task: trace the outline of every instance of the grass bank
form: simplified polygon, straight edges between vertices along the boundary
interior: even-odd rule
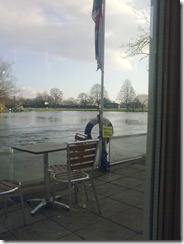
[[[99,109],[93,108],[23,108],[20,110],[16,110],[4,109],[0,111],[1,113],[16,112],[21,112],[38,111],[100,111]],[[134,109],[126,110],[126,108],[104,108],[103,111],[108,111],[123,112],[147,112],[147,108],[144,109],[144,111],[141,110],[143,109]]]

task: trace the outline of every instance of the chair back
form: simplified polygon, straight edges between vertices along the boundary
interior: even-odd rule
[[[76,142],[70,143],[67,144],[67,160],[69,172],[71,170],[80,170],[88,168],[89,169],[93,169],[95,164],[96,157],[99,139],[95,139],[93,140],[89,140]]]

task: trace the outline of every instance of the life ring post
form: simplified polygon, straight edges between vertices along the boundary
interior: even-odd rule
[[[99,134],[100,141],[101,139],[102,144],[100,148],[100,152],[98,170],[103,171],[109,171],[110,169],[110,163],[107,159],[107,154],[108,156],[107,149],[107,145],[110,141],[110,139],[113,135],[113,128],[112,124],[108,119],[104,118],[103,119],[103,126],[102,126],[104,129],[101,136]],[[86,136],[87,134],[87,139],[92,139],[92,135],[91,135],[93,127],[98,124],[100,123],[99,118],[99,116],[98,116],[87,123],[84,133]]]
[[[102,139],[102,145],[101,156],[99,161],[100,161],[98,166],[98,170],[100,171],[107,172],[105,171],[110,171],[110,163],[107,158],[108,155],[107,150],[107,140]]]

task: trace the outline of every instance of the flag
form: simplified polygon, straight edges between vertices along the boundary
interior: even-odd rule
[[[92,18],[95,23],[95,57],[97,61],[97,70],[100,69],[103,71],[103,51],[104,47],[103,26],[103,12],[102,10],[103,0],[94,0],[92,12]]]

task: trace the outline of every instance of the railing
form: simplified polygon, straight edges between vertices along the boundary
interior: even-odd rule
[[[110,164],[114,164],[136,158],[145,157],[146,153],[146,149],[147,133],[143,133],[141,134],[128,135],[120,136],[115,136],[110,140],[109,151]]]
[[[0,178],[10,177],[17,178],[25,183],[35,182],[39,180],[43,180],[43,155],[35,155],[28,153],[20,152],[10,149],[0,150]],[[140,134],[119,136],[115,136],[111,139],[109,144],[107,145],[108,159],[110,161],[110,165],[128,161],[128,160],[138,158],[145,157],[146,153],[146,145],[147,135],[145,132],[144,134]],[[49,163],[51,164],[66,163],[66,151],[60,151],[62,152],[49,153]]]

